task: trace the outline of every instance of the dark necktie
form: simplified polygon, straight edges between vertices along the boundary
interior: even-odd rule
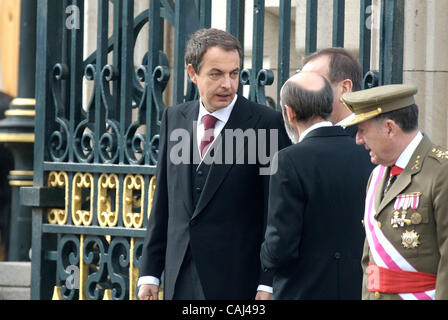
[[[395,165],[393,166],[392,166],[389,173],[389,178],[384,191],[385,194],[390,188],[395,181],[397,177],[403,170],[403,169]]]
[[[202,118],[204,125],[204,134],[201,140],[200,147],[201,157],[203,158],[205,155],[210,145],[214,140],[214,135],[213,133],[217,118],[209,114],[205,114]]]

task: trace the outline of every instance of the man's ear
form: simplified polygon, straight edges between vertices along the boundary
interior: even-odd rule
[[[291,124],[294,123],[295,119],[296,119],[296,114],[294,110],[290,107],[287,105],[285,105],[286,113],[288,118],[288,122]]]
[[[340,81],[338,85],[338,89],[339,101],[342,102],[342,98],[343,94],[350,92],[352,92],[353,88],[353,83],[350,79],[346,79],[341,81]]]
[[[386,119],[384,122],[384,129],[387,134],[387,135],[392,137],[398,135],[398,134],[401,129],[394,121],[390,119]]]
[[[193,64],[188,64],[187,67],[187,71],[189,76],[191,80],[194,84],[197,84],[197,80],[196,76],[197,74],[192,65]]]

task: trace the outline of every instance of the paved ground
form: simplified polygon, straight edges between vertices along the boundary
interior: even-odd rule
[[[31,267],[31,262],[0,262],[0,300],[30,300],[30,289]]]

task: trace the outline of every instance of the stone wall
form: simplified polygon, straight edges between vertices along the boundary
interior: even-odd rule
[[[30,290],[31,268],[31,262],[0,262],[0,300],[30,300]]]

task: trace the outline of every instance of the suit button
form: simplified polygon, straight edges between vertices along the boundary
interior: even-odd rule
[[[191,226],[193,226],[197,224],[196,220],[191,220],[190,223]]]
[[[200,170],[198,171],[197,172],[198,177],[199,176],[203,176],[203,172],[204,171]]]
[[[341,258],[341,253],[337,252],[334,254],[334,258],[337,260]]]
[[[197,187],[196,190],[197,193],[201,193],[202,189],[199,187]]]

